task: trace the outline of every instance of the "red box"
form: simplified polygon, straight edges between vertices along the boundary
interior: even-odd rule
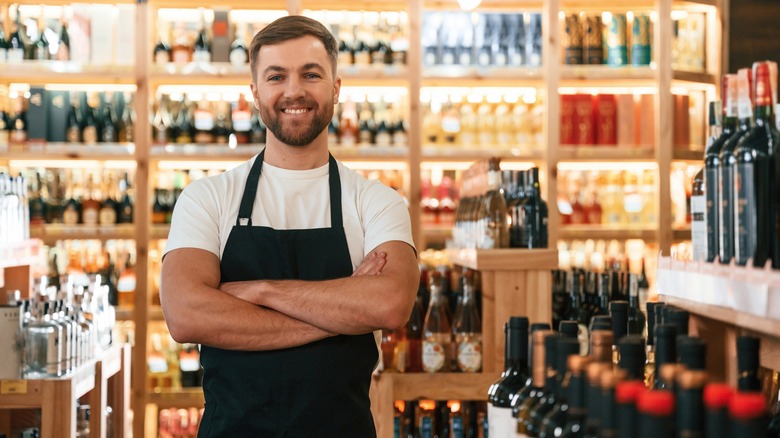
[[[561,108],[560,131],[560,145],[570,145],[575,144],[575,95],[561,95]]]
[[[601,94],[596,97],[596,139],[598,145],[617,145],[617,100],[615,95],[611,94]]]
[[[584,145],[592,145],[596,144],[596,135],[594,127],[595,123],[594,97],[588,94],[577,94],[575,101],[575,144]]]

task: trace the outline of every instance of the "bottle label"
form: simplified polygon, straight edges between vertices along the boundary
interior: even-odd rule
[[[68,142],[71,143],[78,143],[80,140],[80,130],[78,126],[74,126],[67,129],[66,136]]]
[[[423,354],[422,352],[423,368],[425,372],[439,372],[444,366],[446,355],[444,346],[440,342],[428,341],[423,341]]]
[[[168,63],[171,61],[169,52],[165,50],[158,50],[154,55],[154,60],[155,64],[161,64],[163,65]]]
[[[152,356],[147,359],[150,373],[163,373],[168,371],[168,366],[167,362],[164,357],[158,356]]]
[[[99,216],[99,221],[100,225],[112,225],[116,224],[116,213],[115,209],[107,206],[100,209]]]
[[[246,111],[234,111],[232,114],[233,129],[237,132],[249,132],[251,129],[251,114]]]
[[[68,205],[63,212],[63,223],[66,225],[74,225],[78,224],[79,218],[78,212],[74,206]]]
[[[736,211],[734,228],[736,233],[735,257],[738,264],[742,264],[746,263],[748,259],[754,257],[756,248],[757,222],[756,214],[757,210],[754,180],[754,167],[753,163],[739,163],[737,166],[737,172],[735,176]]]
[[[462,417],[456,416],[457,417],[452,417],[451,422],[451,431],[452,433],[451,438],[464,438],[464,432],[463,421]],[[499,435],[494,435],[490,434],[487,436],[501,436]]]
[[[691,226],[691,231],[693,250],[693,259],[699,261],[705,260],[707,255],[707,224],[705,216],[706,206],[706,200],[705,196],[691,196],[691,215],[692,219]]]
[[[487,409],[488,419],[489,437],[509,437],[513,436],[516,426],[517,421],[512,415],[512,409],[493,406],[492,404],[488,403]]]
[[[96,127],[92,126],[86,126],[83,131],[83,142],[86,144],[92,144],[96,143],[98,139]]]
[[[375,144],[380,147],[388,147],[392,145],[392,138],[390,134],[386,131],[382,131],[384,132],[378,132],[375,136]]]
[[[211,61],[211,55],[209,51],[203,50],[197,50],[195,51],[194,51],[192,56],[193,60],[193,62],[200,63],[210,63]]]
[[[705,169],[704,179],[705,177],[705,195],[706,199],[705,210],[706,229],[707,239],[707,250],[706,261],[711,262],[718,253],[718,234],[719,211],[717,208],[719,195],[718,192],[718,182],[717,167],[709,167]]]
[[[213,116],[209,111],[199,110],[195,112],[193,121],[195,129],[201,131],[211,131],[214,126],[214,120]]]
[[[421,418],[420,425],[420,438],[433,438],[433,431],[432,418],[429,416],[425,416]]]
[[[458,347],[457,361],[459,369],[464,372],[477,372],[481,370],[482,363],[481,342],[477,341],[466,341],[460,343]]]
[[[61,364],[62,358],[60,342],[60,337],[57,330],[55,330],[47,334],[46,359],[46,373],[52,376],[56,376],[60,375]]]
[[[97,209],[93,209],[84,209],[82,213],[82,220],[85,225],[93,225],[93,226],[98,224],[99,215]]]

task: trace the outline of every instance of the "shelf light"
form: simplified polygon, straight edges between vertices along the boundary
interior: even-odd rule
[[[569,162],[563,161],[558,163],[557,167],[559,171],[632,171],[657,170],[658,166],[656,162],[652,161],[638,162],[634,161],[630,162],[622,162],[618,161],[612,162],[578,162]]]
[[[422,170],[433,172],[438,172],[442,170],[446,170],[465,171],[473,165],[473,162],[469,161],[454,161],[450,162],[434,161],[426,161],[419,164]],[[527,170],[537,166],[535,163],[526,161],[508,161],[502,160],[500,166],[502,170]]]
[[[14,168],[56,168],[79,169],[86,169],[90,168],[97,169],[135,169],[136,165],[136,161],[126,160],[107,160],[103,161],[93,160],[9,160],[9,167]]]
[[[196,161],[162,160],[157,163],[158,170],[180,170],[187,169],[210,170],[222,170],[226,171],[237,167],[245,163],[247,160],[225,161]]]

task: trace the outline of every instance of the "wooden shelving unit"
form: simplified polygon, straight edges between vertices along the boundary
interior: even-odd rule
[[[541,12],[543,37],[542,66],[530,68],[424,67],[421,62],[421,39],[424,10],[456,10],[457,3],[440,0],[383,0],[370,2],[294,0],[276,1],[266,0],[195,3],[191,0],[154,0],[147,2],[97,0],[102,4],[134,4],[136,21],[135,62],[133,66],[93,66],[70,62],[26,63],[0,71],[0,83],[135,85],[136,143],[131,145],[33,145],[20,151],[0,144],[0,166],[12,160],[32,162],[46,160],[82,160],[86,166],[103,161],[125,161],[135,174],[135,227],[111,233],[102,230],[42,228],[36,235],[47,242],[64,236],[135,239],[137,256],[136,273],[139,281],[134,312],[127,314],[135,323],[137,351],[146,352],[147,322],[160,316],[151,308],[149,256],[150,241],[167,237],[168,227],[150,224],[152,185],[161,161],[243,161],[256,154],[259,144],[231,149],[209,145],[152,145],[149,115],[158,85],[249,85],[249,69],[217,64],[209,66],[159,67],[152,63],[156,16],[158,8],[228,7],[234,9],[282,10],[295,15],[306,10],[403,11],[409,16],[409,39],[408,64],[402,68],[340,66],[344,87],[404,86],[409,104],[408,146],[391,150],[332,150],[335,156],[343,161],[400,163],[408,173],[404,188],[409,200],[415,243],[447,238],[447,230],[424,231],[420,225],[421,171],[428,164],[467,163],[498,154],[507,162],[533,163],[541,168],[543,194],[550,208],[549,237],[552,247],[559,238],[597,237],[622,239],[635,237],[657,242],[661,251],[667,251],[672,242],[686,238],[684,231],[671,230],[671,190],[669,178],[656,179],[656,208],[659,224],[651,229],[561,228],[555,202],[559,190],[554,179],[562,162],[656,162],[660,175],[665,175],[673,161],[699,161],[701,152],[673,150],[673,117],[672,86],[714,89],[725,63],[720,38],[728,32],[726,20],[729,0],[674,1],[626,0],[523,0],[519,1],[483,0],[478,12]],[[422,87],[535,87],[544,105],[542,145],[538,152],[514,147],[487,148],[488,150],[423,145],[420,93]],[[652,114],[655,127],[655,143],[645,150],[628,144],[613,148],[570,147],[560,144],[560,89],[564,87],[587,89],[623,87],[653,88],[655,102]],[[652,12],[656,18],[653,29],[654,66],[617,68],[599,66],[563,66],[560,13],[572,11],[603,12],[624,12],[638,10]],[[707,70],[701,74],[673,70],[671,62],[672,30],[671,13],[673,9],[707,10]],[[134,435],[143,437],[146,411],[143,407],[157,396],[145,395],[147,368],[143,354],[133,360],[132,404],[135,416]],[[549,281],[529,279],[502,269],[499,274],[485,276],[488,285],[504,276],[540,290],[549,290]],[[478,254],[475,259],[452,258],[457,263],[477,263],[483,270],[491,254]],[[486,314],[486,325],[503,323],[507,313]],[[552,250],[544,258],[545,269],[558,266]],[[523,312],[541,304],[530,299],[516,309]],[[494,341],[493,353],[500,358],[503,343]],[[71,1],[49,0],[45,4],[66,5]],[[21,275],[5,269],[6,279]],[[40,1],[22,0],[20,4],[39,5]],[[521,263],[506,269],[529,269]],[[29,284],[29,270],[20,276]],[[535,255],[523,263],[536,263]]]

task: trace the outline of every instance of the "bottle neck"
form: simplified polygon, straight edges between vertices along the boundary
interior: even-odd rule
[[[773,109],[771,105],[767,105],[763,106],[755,106],[755,124],[758,126],[765,126],[772,127],[774,122]]]

